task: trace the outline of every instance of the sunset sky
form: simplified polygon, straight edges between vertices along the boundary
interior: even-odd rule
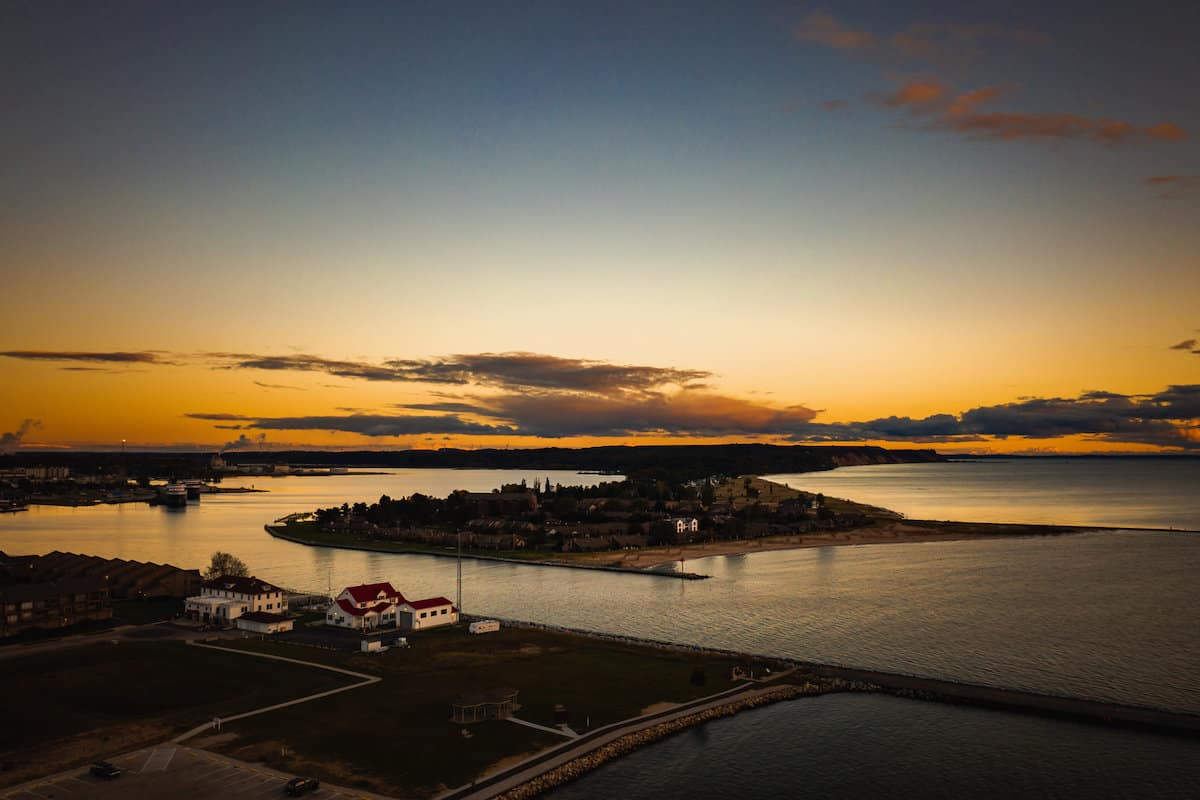
[[[444,3],[0,2],[0,449],[148,447],[491,447],[709,441],[867,443],[955,452],[1200,451],[1200,4],[1055,3]]]

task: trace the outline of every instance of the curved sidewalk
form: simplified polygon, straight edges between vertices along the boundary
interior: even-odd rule
[[[319,699],[343,692],[380,682],[382,678],[324,664],[262,653],[200,643],[193,640],[188,640],[188,645],[192,646],[313,667],[361,679],[359,682],[226,717],[216,720],[222,724]],[[214,722],[210,721],[183,733],[170,741],[177,744],[214,728]]]
[[[732,699],[772,691],[774,687],[750,682],[728,690],[661,711],[613,723],[531,757],[498,773],[439,795],[435,800],[487,800],[631,733],[637,732],[658,724],[684,717],[726,704]]]

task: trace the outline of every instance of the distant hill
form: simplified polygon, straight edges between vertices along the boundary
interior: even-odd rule
[[[932,450],[885,449],[880,447],[746,444],[715,445],[663,445],[517,449],[367,451],[231,451],[221,454],[228,463],[275,463],[366,468],[445,468],[571,470],[630,475],[663,475],[681,480],[717,474],[735,475],[817,471],[852,465],[946,461],[944,457]],[[56,451],[0,456],[0,469],[34,465],[58,465],[71,467],[72,474],[112,474],[123,469],[129,476],[188,477],[207,475],[213,452],[108,452]]]
[[[737,475],[816,471],[851,465],[945,461],[944,457],[932,450],[892,450],[878,447],[745,444],[675,445],[607,446],[580,448],[496,449],[464,450],[456,449],[388,451],[225,453],[225,459],[232,463],[270,460],[287,463],[363,467],[517,469],[555,469],[593,471],[628,475],[651,472],[698,477],[715,474]]]

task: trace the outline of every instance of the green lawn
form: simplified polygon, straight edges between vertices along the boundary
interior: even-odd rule
[[[731,687],[730,667],[746,661],[643,648],[572,635],[506,628],[495,634],[471,636],[461,627],[411,637],[412,647],[378,655],[344,654],[270,642],[247,641],[238,646],[337,664],[384,677],[379,684],[230,725],[226,730],[238,733],[238,739],[218,746],[225,753],[252,760],[261,759],[283,769],[313,773],[328,780],[390,793],[423,796],[468,782],[499,761],[562,742],[563,738],[500,720],[466,726],[473,736],[464,739],[461,726],[449,721],[452,700],[462,691],[510,687],[519,689],[520,719],[552,726],[554,704],[565,704],[578,731],[589,718],[592,728],[630,717],[659,702],[681,702]],[[692,682],[697,668],[705,674],[702,686]]]

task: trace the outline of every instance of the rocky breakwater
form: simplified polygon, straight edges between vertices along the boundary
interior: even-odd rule
[[[821,694],[845,689],[842,681],[822,680],[818,683],[789,684],[769,687],[736,698],[724,703],[690,714],[658,723],[622,736],[503,793],[497,796],[502,800],[523,800],[534,797],[577,779],[610,761],[690,727],[733,715],[741,711],[803,696]]]

